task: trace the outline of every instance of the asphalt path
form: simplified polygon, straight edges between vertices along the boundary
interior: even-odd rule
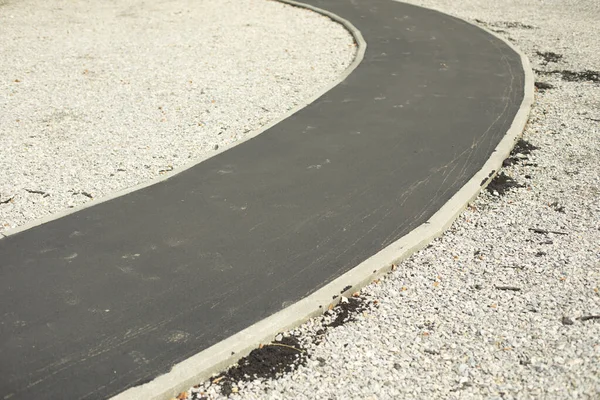
[[[261,134],[167,180],[8,237],[0,240],[0,396],[4,399],[106,398],[168,371],[171,366],[297,301],[350,269],[426,221],[481,168],[512,123],[523,97],[524,74],[519,56],[503,42],[475,26],[434,11],[386,0],[307,0],[311,4],[332,12],[353,23],[362,33],[368,45],[363,62],[344,81],[305,108]]]

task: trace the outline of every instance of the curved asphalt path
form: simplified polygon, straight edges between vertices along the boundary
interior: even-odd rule
[[[427,220],[443,204],[480,169],[511,124],[523,97],[524,74],[519,56],[498,39],[472,25],[434,11],[385,0],[307,0],[309,4],[331,11],[354,24],[362,33],[368,45],[364,60],[346,80],[299,112],[257,136],[170,179],[0,240],[0,398],[5,399],[105,398],[167,372],[171,366],[270,315],[331,281]]]

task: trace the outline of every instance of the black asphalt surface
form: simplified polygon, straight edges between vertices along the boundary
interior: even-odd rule
[[[363,63],[343,82],[304,109],[256,137],[163,182],[0,240],[0,399],[103,399],[169,371],[171,366],[297,301],[350,269],[423,223],[480,169],[511,124],[523,97],[524,75],[519,56],[499,40],[480,29],[440,13],[387,0],[307,0],[309,4],[331,11],[355,24],[369,45]]]

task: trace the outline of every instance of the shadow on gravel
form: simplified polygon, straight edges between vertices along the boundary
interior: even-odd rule
[[[366,301],[364,297],[357,296],[349,298],[342,297],[341,301],[334,307],[326,312],[324,317],[320,321],[322,328],[316,331],[315,336],[313,339],[313,343],[317,345],[321,343],[329,327],[334,328],[355,320],[356,315],[368,310],[371,303]],[[326,317],[332,315],[336,317],[329,322],[325,322],[329,319]]]
[[[503,161],[503,167],[506,167],[514,165],[528,159],[528,155],[533,151],[540,148],[534,145],[529,142],[521,138],[518,141],[513,149],[510,154],[510,156]]]
[[[517,142],[510,154],[509,157],[504,160],[502,166],[507,167],[512,166],[516,164],[520,164],[528,166],[537,166],[537,164],[525,163],[523,162],[527,160],[532,151],[539,149],[540,148],[521,138]],[[525,185],[519,183],[515,180],[507,175],[503,172],[499,172],[486,188],[488,192],[494,195],[503,196],[511,189],[525,187]]]
[[[546,65],[549,63],[556,63],[560,61],[563,57],[563,55],[552,52],[541,52],[537,51],[536,54],[544,60],[543,64]]]
[[[300,342],[296,337],[291,336],[283,338],[279,341],[272,342],[252,351],[249,355],[240,359],[236,365],[230,368],[225,372],[211,379],[211,384],[219,384],[221,389],[222,394],[228,396],[232,393],[237,391],[236,385],[241,381],[251,381],[257,379],[272,379],[276,378],[282,374],[292,372],[300,365],[305,365],[307,360],[307,354]]]
[[[540,91],[544,91],[549,89],[553,89],[554,87],[552,84],[545,82],[536,81],[534,84],[536,88]]]
[[[526,186],[521,184],[520,184],[512,178],[508,176],[501,171],[489,184],[485,189],[492,194],[496,194],[500,196],[505,195],[510,189],[517,188],[521,188]]]
[[[324,327],[335,327],[343,325],[354,320],[355,320],[355,315],[367,310],[368,306],[365,301],[361,298],[351,298],[344,300],[344,297],[341,302],[333,309],[336,314],[336,318],[331,322]]]
[[[210,385],[217,385],[223,395],[228,396],[241,390],[237,387],[240,382],[249,382],[258,379],[276,379],[286,373],[292,372],[302,365],[306,365],[307,361],[311,356],[302,344],[302,337],[290,335],[286,337],[282,335],[280,340],[276,340],[251,351],[249,355],[240,359],[237,363],[226,371],[210,379]],[[340,303],[326,311],[320,322],[322,327],[315,332],[312,342],[317,345],[321,343],[328,329],[340,326],[355,320],[356,315],[368,310],[370,303],[357,294],[350,298],[342,297]]]
[[[600,83],[600,72],[591,70],[578,71],[562,70],[556,70],[548,71],[534,70],[537,74],[544,75],[560,75],[561,79],[565,81],[572,82],[585,82]]]

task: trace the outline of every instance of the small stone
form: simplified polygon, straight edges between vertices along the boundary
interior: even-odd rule
[[[573,325],[574,323],[574,321],[568,317],[567,316],[563,316],[561,320],[562,324],[565,325]]]

